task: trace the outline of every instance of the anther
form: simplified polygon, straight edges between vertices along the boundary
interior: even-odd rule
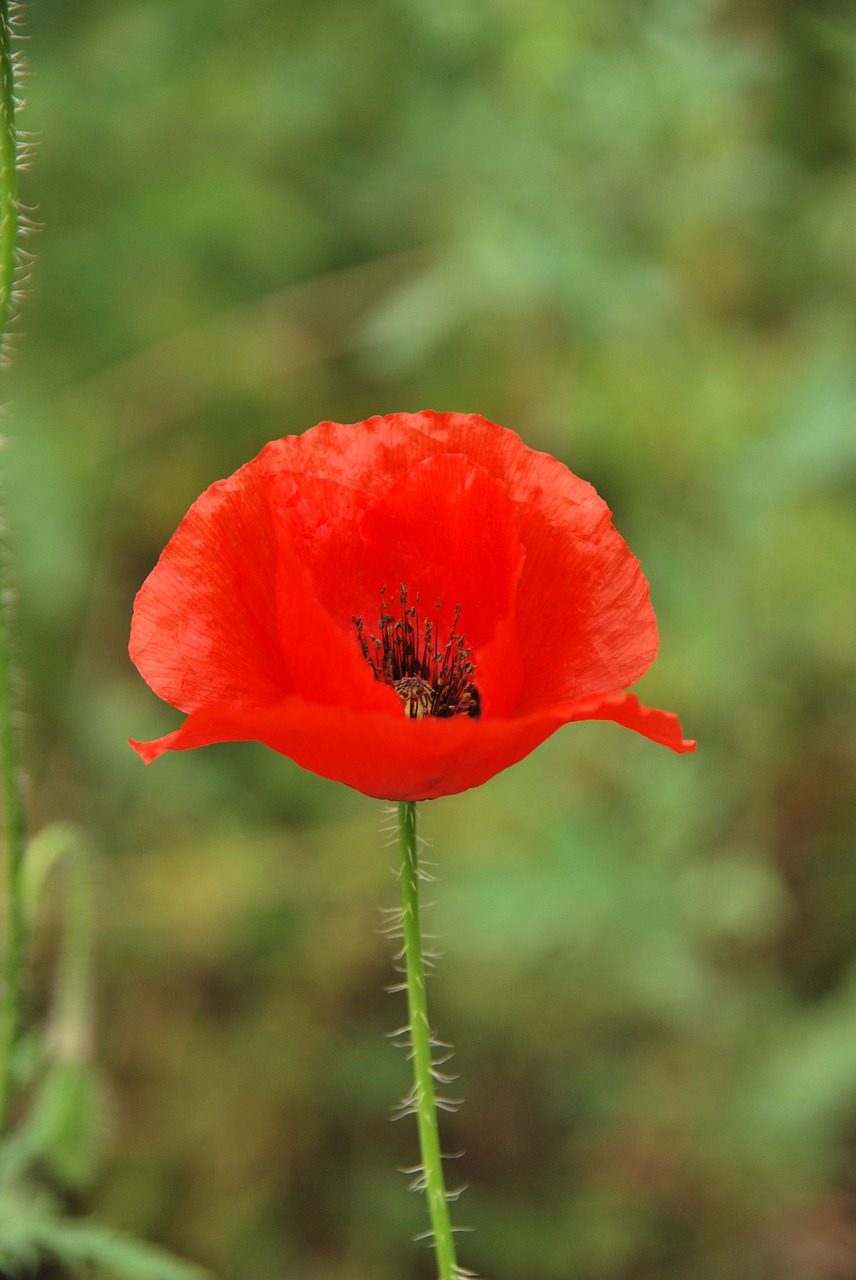
[[[459,603],[455,608],[451,631],[444,646],[438,639],[440,600],[436,602],[438,621],[425,619],[420,626],[418,613],[419,593],[415,596],[415,603],[409,606],[407,584],[401,583],[398,598],[402,616],[397,618],[388,611],[386,587],[381,588],[381,610],[377,635],[367,634],[363,617],[352,617],[363,657],[371,667],[376,680],[394,687],[408,718],[438,717],[446,719],[461,713],[477,719],[480,715],[480,696],[473,679],[475,668],[463,636],[458,630],[462,610]]]

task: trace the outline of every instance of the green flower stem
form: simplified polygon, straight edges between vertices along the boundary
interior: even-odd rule
[[[0,773],[2,777],[3,833],[5,844],[5,954],[3,958],[2,1021],[0,1025],[0,1135],[4,1131],[10,1099],[13,1052],[20,1033],[23,1003],[22,986],[22,970],[24,939],[24,917],[21,887],[24,839],[23,807],[17,766],[12,687],[13,683],[9,647],[9,611],[3,573],[0,569]]]
[[[432,1057],[432,1040],[427,1011],[426,986],[419,906],[419,871],[416,832],[416,804],[411,802],[400,802],[398,806],[399,841],[401,858],[402,925],[406,971],[406,986],[412,1058],[414,1066],[413,1104],[417,1118],[422,1165],[422,1182],[427,1198],[438,1268],[438,1280],[455,1280],[458,1274],[439,1140]]]
[[[23,804],[17,761],[12,670],[9,597],[4,558],[0,548],[0,788],[2,792],[5,878],[1,892],[5,897],[5,953],[3,963],[2,1019],[0,1023],[0,1134],[6,1125],[11,1089],[12,1054],[20,1032],[22,1012],[22,958],[24,938],[24,919],[21,886],[24,840]],[[17,136],[15,118],[14,62],[11,47],[9,0],[0,0],[0,335],[1,339],[12,308],[19,223],[17,187]]]
[[[9,0],[0,0],[0,335],[4,334],[12,306],[16,270],[19,228],[18,186],[17,182],[18,144],[16,121],[15,77]]]

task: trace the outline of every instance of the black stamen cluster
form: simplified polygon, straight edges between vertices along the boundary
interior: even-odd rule
[[[425,618],[420,625],[418,613],[419,593],[414,605],[407,605],[407,587],[402,583],[399,597],[401,616],[397,618],[387,609],[386,588],[381,590],[381,613],[378,626],[379,637],[366,632],[363,618],[353,617],[363,655],[378,681],[392,686],[396,690],[409,717],[418,718],[428,715],[445,718],[462,713],[475,718],[480,717],[480,696],[471,678],[475,670],[464,637],[456,631],[462,608],[457,605],[451,632],[445,645],[441,647],[437,643],[438,623]],[[436,606],[439,620],[440,600]]]

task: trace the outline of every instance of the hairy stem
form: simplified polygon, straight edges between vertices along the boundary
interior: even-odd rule
[[[15,75],[9,0],[0,0],[0,334],[4,334],[11,311],[15,279],[19,229],[18,186],[17,182],[18,142],[16,123]]]
[[[4,551],[0,546],[0,788],[2,792],[5,874],[2,892],[5,897],[5,952],[3,966],[2,1021],[0,1025],[0,1133],[6,1124],[11,1087],[12,1054],[19,1035],[22,1012],[22,960],[24,933],[24,919],[21,886],[24,840],[23,804],[17,760],[9,598]],[[15,118],[14,60],[11,48],[10,7],[8,0],[0,0],[0,338],[4,333],[12,305],[19,226],[17,187],[17,136]]]
[[[428,1020],[425,973],[419,907],[419,871],[416,832],[416,804],[401,801],[398,806],[399,840],[401,855],[402,922],[406,968],[406,983],[411,1049],[414,1068],[414,1085],[413,1102],[417,1118],[424,1185],[431,1222],[438,1269],[438,1280],[455,1280],[458,1274],[439,1140],[432,1057],[432,1036]]]

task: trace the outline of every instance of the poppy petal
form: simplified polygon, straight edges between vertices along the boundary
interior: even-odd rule
[[[658,646],[658,633],[647,582],[635,557],[612,525],[608,508],[598,497],[595,520],[587,520],[585,532],[569,536],[569,528],[551,524],[541,511],[531,511],[521,536],[527,551],[527,570],[517,601],[525,682],[516,711],[521,715],[550,705],[559,698],[570,701],[590,696],[604,689],[622,689],[642,676],[655,658]]]
[[[129,649],[131,658],[154,692],[184,712],[217,700],[256,705],[281,700],[292,684],[282,653],[275,604],[270,586],[276,575],[277,538],[268,505],[263,472],[249,464],[228,479],[212,485],[191,507],[136,596]],[[236,610],[240,615],[240,625],[236,627]]]
[[[294,696],[275,707],[239,712],[219,704],[194,711],[176,732],[150,743],[130,743],[148,764],[167,750],[185,750],[223,741],[256,740],[287,756],[306,769],[344,783],[371,796],[389,800],[421,800],[452,794],[480,785],[501,770],[523,758],[565,723],[591,719],[612,720],[678,752],[693,751],[696,743],[683,740],[677,716],[641,705],[634,695],[608,695],[525,717],[477,721],[467,718],[412,720],[312,704]]]
[[[319,703],[346,700],[356,707],[397,712],[399,704],[391,690],[377,684],[363,660],[354,639],[341,631],[317,599],[312,577],[301,562],[281,509],[297,483],[291,474],[271,476],[265,467],[248,464],[228,480],[212,485],[191,507],[135,600],[130,647],[131,657],[154,691],[183,711],[192,711],[215,702],[250,708],[278,702],[289,692],[298,692]]]
[[[522,680],[516,629],[511,621],[524,555],[518,534],[516,509],[500,484],[482,468],[461,454],[436,454],[402,475],[386,495],[366,511],[361,523],[369,597],[361,609],[370,617],[372,605],[376,611],[381,587],[407,584],[411,605],[417,589],[421,596],[422,616],[431,622],[441,645],[453,630],[461,634],[476,657],[475,680],[482,698],[482,712],[486,715],[505,713],[514,704]]]
[[[679,718],[673,713],[643,706],[635,695],[626,693],[596,696],[578,704],[573,714],[564,717],[563,723],[586,720],[608,720],[635,731],[643,736],[680,754],[695,752],[696,741],[684,739]]]
[[[412,448],[463,452],[497,479],[518,509],[519,533],[528,558],[517,601],[518,627],[524,683],[518,708],[520,715],[555,702],[557,696],[575,700],[608,688],[623,689],[646,672],[658,650],[657,628],[647,583],[638,562],[612,524],[610,510],[591,485],[550,455],[524,447],[516,434],[477,415],[424,413],[369,420],[371,424],[384,423],[390,436],[409,438]]]

